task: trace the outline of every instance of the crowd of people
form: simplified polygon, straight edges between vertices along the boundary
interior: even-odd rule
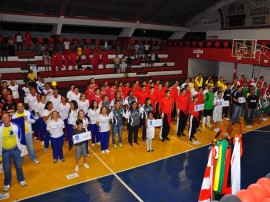
[[[161,119],[162,123],[159,136],[162,142],[170,141],[169,134],[172,121],[176,121],[177,128],[176,133],[177,137],[186,136],[192,142],[197,140],[195,135],[208,127],[217,132],[219,131],[219,125],[224,119],[229,121],[231,118],[232,125],[238,124],[241,114],[245,117],[246,125],[267,121],[269,113],[269,105],[270,95],[269,88],[262,75],[258,81],[255,77],[248,82],[244,74],[240,79],[234,78],[232,83],[227,83],[222,76],[216,83],[210,76],[206,79],[200,73],[195,79],[187,79],[180,85],[178,81],[171,83],[167,81],[163,84],[159,81],[137,81],[132,84],[128,81],[124,83],[116,81],[110,85],[106,80],[102,85],[97,85],[94,78],[90,79],[85,91],[81,92],[75,84],[70,84],[69,89],[66,95],[50,84],[41,75],[37,79],[31,70],[28,76],[29,80],[25,81],[25,85],[21,87],[17,85],[15,80],[1,81],[0,108],[0,113],[3,123],[0,129],[0,151],[2,155],[5,177],[4,188],[5,192],[9,189],[11,180],[11,170],[10,159],[13,158],[17,173],[17,178],[22,186],[26,186],[21,166],[22,159],[18,157],[21,147],[19,140],[21,135],[18,126],[11,122],[11,118],[17,118],[23,116],[25,121],[25,137],[30,159],[35,163],[39,163],[33,145],[33,139],[40,140],[46,154],[51,144],[53,155],[53,163],[57,164],[58,160],[65,162],[63,151],[63,145],[66,139],[70,151],[74,148],[73,136],[91,130],[91,145],[88,145],[90,140],[75,144],[76,149],[75,154],[76,163],[75,172],[79,170],[78,164],[80,157],[83,157],[83,164],[85,168],[90,168],[86,161],[89,154],[89,146],[99,146],[102,154],[109,153],[109,141],[111,136],[112,145],[114,149],[122,148],[126,143],[131,147],[141,144],[139,140],[146,141],[146,152],[153,152],[152,140],[155,136],[155,128],[149,124],[149,120]],[[122,134],[125,127],[127,128],[128,142],[123,141]],[[185,130],[188,125],[188,135],[185,134]]]

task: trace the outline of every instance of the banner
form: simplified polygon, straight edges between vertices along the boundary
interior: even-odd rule
[[[75,135],[73,135],[73,142],[74,144],[78,143],[91,139],[91,132],[89,131],[87,132],[82,133]]]
[[[153,120],[148,120],[148,126],[153,127],[158,127],[162,126],[162,119],[155,119]]]
[[[194,108],[195,111],[200,111],[204,110],[204,104],[198,104],[200,105],[195,105]]]
[[[245,103],[246,101],[245,97],[239,97],[238,99],[239,103]]]

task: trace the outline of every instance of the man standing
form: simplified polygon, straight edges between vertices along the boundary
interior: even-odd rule
[[[237,89],[238,90],[234,92],[232,101],[233,103],[233,110],[231,120],[232,118],[232,124],[234,125],[236,123],[240,123],[239,119],[242,111],[242,106],[243,104],[239,98],[242,98],[243,97],[242,92],[242,86],[238,86]]]
[[[35,151],[33,146],[32,133],[32,124],[35,123],[35,120],[33,116],[29,111],[24,109],[24,105],[22,102],[18,102],[20,103],[17,103],[17,109],[16,113],[12,116],[12,120],[13,119],[21,117],[24,117],[24,123],[25,129],[24,127],[25,132],[25,136],[26,144],[28,151],[30,159],[35,163],[38,164],[39,162],[36,157]]]
[[[162,142],[165,142],[165,140],[169,141],[168,135],[170,130],[171,117],[171,113],[173,110],[173,99],[171,98],[171,94],[170,90],[166,90],[165,93],[165,97],[161,99],[160,103],[159,104],[159,113],[163,120],[161,134]]]
[[[178,123],[177,126],[178,126],[177,135],[178,137],[183,136],[187,136],[184,134],[184,130],[186,126],[188,118],[188,106],[190,102],[190,98],[186,95],[187,91],[186,88],[182,88],[181,91],[180,95],[178,96],[176,100],[177,106],[177,116],[178,114],[177,123]]]
[[[256,110],[258,106],[258,101],[259,103],[258,97],[255,93],[255,89],[253,88],[251,88],[251,93],[247,98],[246,107],[247,109],[246,114],[247,112],[246,117],[246,125],[250,125],[249,124],[253,125],[253,123],[255,115]]]
[[[5,192],[9,190],[12,178],[11,166],[12,158],[13,160],[16,171],[17,177],[17,179],[22,187],[26,186],[26,182],[24,176],[22,168],[21,155],[22,146],[20,142],[20,140],[22,137],[21,129],[15,124],[11,123],[11,118],[9,114],[5,112],[2,116],[2,121],[3,123],[0,127],[0,154],[2,157],[3,164],[4,170],[4,189],[3,189]]]
[[[205,124],[207,121],[207,125],[208,127],[212,127],[212,125],[210,123],[211,117],[213,113],[213,104],[214,98],[213,87],[211,86],[208,87],[208,91],[209,92],[205,93],[204,98],[204,103],[205,105],[203,113],[203,119],[202,128],[205,129]]]
[[[120,58],[119,58],[117,53],[114,59],[113,58],[114,64],[114,73],[118,73],[120,66]]]

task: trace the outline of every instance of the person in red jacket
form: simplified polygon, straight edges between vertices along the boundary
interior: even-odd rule
[[[98,88],[95,89],[95,93],[92,97],[92,100],[96,100],[98,103],[98,105],[101,101],[102,103],[102,97],[100,93],[100,89]]]
[[[157,111],[158,111],[161,100],[164,98],[164,90],[162,88],[162,84],[158,84],[158,87],[156,91],[155,89],[155,92],[157,96],[157,101],[156,105]],[[159,116],[159,113],[157,113],[157,118],[161,118]]]
[[[156,107],[157,99],[157,95],[155,94],[155,90],[153,86],[152,87],[151,85],[150,90],[147,97],[151,98],[152,102],[153,109],[154,115],[156,112]]]
[[[93,74],[95,74],[97,69],[98,69],[98,63],[96,58],[94,56],[91,61],[92,62]]]
[[[170,129],[171,119],[171,113],[173,110],[173,99],[171,98],[171,94],[170,90],[166,90],[165,93],[165,97],[162,98],[159,103],[159,113],[161,118],[162,116],[163,121],[162,125],[161,134],[162,142],[165,142],[165,140],[169,141],[170,140],[168,137]]]
[[[62,71],[61,70],[63,67],[63,61],[62,57],[63,57],[61,52],[58,52],[56,55],[56,59],[58,70],[58,71]]]
[[[116,85],[113,83],[111,86],[109,93],[110,102],[111,101],[114,99],[115,94],[117,91]]]
[[[32,37],[30,33],[28,32],[26,32],[25,35],[25,48],[27,49],[31,49],[32,43]]]
[[[71,64],[72,68],[72,70],[75,70],[76,68],[77,55],[75,51],[72,51],[70,55]]]
[[[178,137],[183,136],[187,136],[184,134],[184,130],[186,126],[188,118],[188,106],[190,103],[190,99],[187,95],[187,91],[186,88],[182,88],[181,91],[180,95],[178,96],[176,100],[177,106],[177,117],[178,115],[177,122],[177,135]]]
[[[85,56],[86,60],[87,65],[88,64],[91,64],[90,54],[91,52],[90,48],[87,46],[84,51]]]
[[[108,64],[108,54],[107,50],[106,50],[102,52],[102,60],[103,68],[106,69],[106,65]]]
[[[195,135],[197,129],[199,125],[198,119],[199,117],[199,112],[195,110],[195,106],[196,106],[198,101],[198,97],[196,96],[193,97],[193,101],[188,107],[188,111],[190,115],[190,122],[189,129],[189,133],[188,138],[189,136],[189,141],[193,141],[193,140],[197,141],[197,140],[194,135]]]
[[[176,87],[178,87],[178,83],[176,82],[174,82],[174,83],[171,90],[171,95],[174,101],[174,110],[172,114],[172,118],[175,119],[176,119],[177,109],[176,104],[176,100],[178,96],[179,92],[178,88]]]
[[[65,69],[68,70],[69,70],[70,61],[69,60],[69,53],[67,50],[64,54],[65,62]]]
[[[56,71],[56,61],[55,54],[51,54],[53,55],[50,57],[51,73],[51,76],[54,76]]]
[[[94,90],[93,85],[90,81],[88,84],[88,86],[85,92],[86,97],[90,104],[91,102],[92,104],[93,97],[95,94],[95,88]]]
[[[139,101],[139,106],[143,105],[144,104],[146,99],[148,96],[148,92],[146,90],[146,86],[142,86],[142,90],[139,92],[138,103]]]

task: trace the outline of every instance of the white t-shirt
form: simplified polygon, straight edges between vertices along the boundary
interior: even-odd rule
[[[80,100],[78,102],[78,108],[83,110],[85,114],[87,114],[89,109],[89,102],[90,101],[86,100],[84,102]]]
[[[28,88],[24,86],[22,89],[24,92],[24,97],[25,97],[30,94],[30,90],[28,86]]]
[[[73,111],[75,110],[70,110],[70,112],[68,118],[68,124],[73,124],[75,119],[76,122],[78,115],[78,108],[77,110]]]
[[[89,122],[87,118],[84,118],[83,121],[83,127],[86,131],[87,133],[88,129]],[[76,126],[76,123],[77,119],[73,121],[75,122],[72,124]]]
[[[63,120],[59,118],[57,122],[53,120],[50,119],[47,124],[47,128],[45,128],[49,131],[52,138],[58,138],[62,136],[63,136],[64,132],[64,130],[63,130],[65,127]]]
[[[64,46],[65,50],[69,50],[70,48],[70,42],[69,41],[65,41],[64,44]]]
[[[70,101],[74,100],[78,102],[80,98],[80,93],[77,94],[77,95],[74,93],[72,93],[71,97],[70,95],[70,100],[68,101]]]
[[[53,109],[50,111],[49,111],[46,109],[44,109],[42,113],[42,117],[47,116],[53,111],[55,111]],[[50,118],[45,121],[46,125],[47,125],[50,120]]]
[[[71,102],[71,96],[73,93],[72,89],[71,91],[70,89],[67,93],[67,96],[66,96],[69,102],[70,100]]]
[[[39,117],[38,118],[42,117],[43,113],[43,112],[45,109],[45,102],[44,104],[41,102],[40,102],[36,105],[35,110],[35,111],[39,113]]]
[[[92,109],[89,109],[88,114],[89,119],[90,117],[90,124],[96,124],[98,115],[100,114],[100,109],[99,107],[96,111]]]
[[[14,99],[18,99],[19,97],[19,86],[18,85],[10,86],[12,85],[8,86],[8,87],[12,92],[12,96],[13,94]]]
[[[104,116],[101,114],[99,114],[97,118],[97,122],[99,123],[100,132],[105,132],[110,131],[110,126],[109,121],[110,119],[108,115]]]
[[[56,98],[52,95],[49,100],[50,101],[52,102],[54,108],[57,109],[59,105],[61,102],[61,97],[59,94],[57,98]]]
[[[29,110],[34,110],[34,103],[37,102],[36,94],[37,95],[36,93],[35,96],[32,96],[32,94],[28,94],[30,95],[27,95],[24,101],[25,103],[29,105]]]
[[[150,47],[149,43],[148,45],[147,43],[144,47],[146,51],[148,51]]]
[[[60,118],[63,120],[67,119],[68,118],[68,114],[70,109],[70,104],[68,103],[67,102],[64,106],[61,102],[58,106],[57,110],[59,113]]]
[[[21,34],[17,35],[16,36],[16,42],[23,42],[23,39]]]
[[[53,94],[53,90],[51,89],[47,89],[49,90],[44,89],[44,93],[46,96],[46,101],[49,101]],[[50,94],[47,94],[48,93]]]

